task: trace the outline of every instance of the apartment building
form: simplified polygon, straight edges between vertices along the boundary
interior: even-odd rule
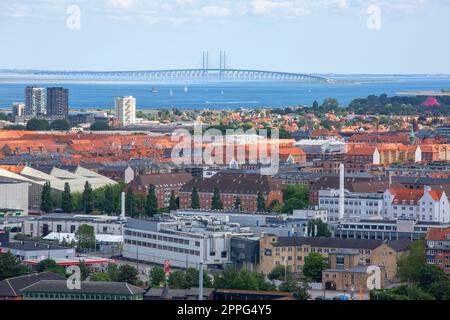
[[[30,117],[44,115],[46,114],[46,95],[45,88],[34,87],[29,85],[25,90],[25,116],[32,116]]]
[[[372,276],[371,265],[360,265],[358,259],[359,255],[357,251],[351,250],[343,250],[329,255],[329,269],[323,270],[322,275],[322,286],[324,290],[332,290],[350,292],[356,293],[362,291],[366,292],[370,290],[368,286],[368,279]],[[380,288],[384,287],[387,279],[385,268],[381,266],[380,271]]]
[[[447,196],[443,190],[433,190],[429,187],[425,187],[424,189],[404,189],[392,188],[387,190],[384,194],[384,217],[391,219],[404,218],[417,219],[422,221],[426,221],[444,223],[449,223],[450,219],[450,205]]]
[[[426,236],[426,254],[427,264],[434,265],[440,268],[450,277],[450,226],[445,228],[435,228],[429,230]]]
[[[147,194],[149,186],[151,185],[155,186],[155,189],[159,208],[167,208],[169,205],[172,192],[174,192],[176,197],[179,196],[180,190],[186,183],[192,179],[192,175],[188,173],[181,172],[179,173],[174,173],[152,174],[140,175],[131,181],[128,185],[128,187],[131,187],[134,192],[139,193],[143,193]]]
[[[296,237],[279,237],[269,234],[264,234],[260,241],[260,262],[258,266],[258,271],[267,274],[275,267],[279,265],[287,266],[288,270],[295,273],[301,272],[306,257],[312,252],[320,253],[326,258],[331,254],[335,253],[342,250],[356,250],[358,254],[358,265],[376,265],[384,267],[386,271],[386,278],[390,280],[395,278],[397,267],[397,258],[402,254],[408,250],[410,243],[408,239],[395,240],[391,241],[352,239],[328,238]]]
[[[344,217],[351,219],[383,219],[383,193],[356,193],[345,191],[344,209],[345,211]],[[328,211],[328,221],[339,221],[339,190],[333,189],[329,190],[319,190],[319,208]]]
[[[125,126],[135,124],[136,122],[136,99],[131,96],[127,96],[123,97],[118,97],[115,101],[115,119],[119,125]]]
[[[420,221],[416,219],[400,219],[402,218],[394,220],[375,220],[371,219],[349,220],[345,220],[341,221],[333,227],[333,235],[338,238],[357,239],[390,240],[396,240],[405,238],[414,241],[423,238],[431,228],[441,228],[449,225],[434,222]]]
[[[240,209],[243,211],[253,212],[257,212],[257,198],[260,191],[264,198],[266,206],[269,206],[272,202],[276,200],[282,203],[283,199],[282,197],[281,184],[277,182],[270,177],[257,174],[231,173],[226,172],[220,172],[210,178],[203,179],[195,178],[186,183],[180,190],[180,208],[191,208],[191,195],[194,188],[198,190],[200,201],[200,208],[206,210],[211,209],[212,199],[215,187],[219,190],[221,199],[225,210],[234,210],[236,199],[239,197],[241,201],[241,205]]]

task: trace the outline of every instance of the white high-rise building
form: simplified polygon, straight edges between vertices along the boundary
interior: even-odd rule
[[[136,123],[136,99],[131,96],[127,96],[123,97],[118,97],[115,102],[115,118],[117,122],[121,125],[131,125]]]
[[[25,105],[25,115],[30,116],[37,116],[46,114],[46,95],[45,88],[41,88],[29,86],[25,90],[25,96],[26,100]]]

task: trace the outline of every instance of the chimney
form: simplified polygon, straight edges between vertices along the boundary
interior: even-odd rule
[[[343,163],[341,163],[339,169],[340,167],[340,180],[339,199],[339,219],[342,220],[344,219],[345,208],[344,206],[345,196],[344,192],[345,184],[345,167]]]
[[[121,197],[121,212],[120,219],[125,220],[125,192],[122,192]]]

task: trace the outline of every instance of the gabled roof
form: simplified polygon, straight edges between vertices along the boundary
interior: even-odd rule
[[[72,293],[81,293],[104,294],[128,295],[143,294],[144,290],[132,285],[127,283],[115,282],[97,282],[85,281],[81,282],[81,289],[69,289],[66,280],[42,280],[22,289],[23,292],[29,292]]]
[[[195,178],[186,183],[181,189],[182,192],[191,192],[195,186],[200,193],[213,193],[214,188],[218,188],[221,194],[256,194],[260,192],[267,194],[272,191],[280,190],[281,186],[269,176],[265,176],[258,174],[226,173],[220,172],[210,178],[203,179],[201,178]]]
[[[0,281],[0,297],[10,297],[21,296],[22,294],[21,290],[33,284],[42,280],[66,280],[63,276],[58,275],[51,272],[41,272],[43,273],[38,273],[21,276],[5,279],[2,281]]]
[[[450,241],[450,227],[446,227],[448,228],[430,228],[428,231],[426,238],[427,240],[436,241],[446,241],[444,240]]]

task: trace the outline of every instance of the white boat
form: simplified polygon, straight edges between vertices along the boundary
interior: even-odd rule
[[[184,92],[188,92],[188,87],[186,86],[185,85]]]
[[[170,90],[170,95],[172,98],[173,94],[173,90]]]

